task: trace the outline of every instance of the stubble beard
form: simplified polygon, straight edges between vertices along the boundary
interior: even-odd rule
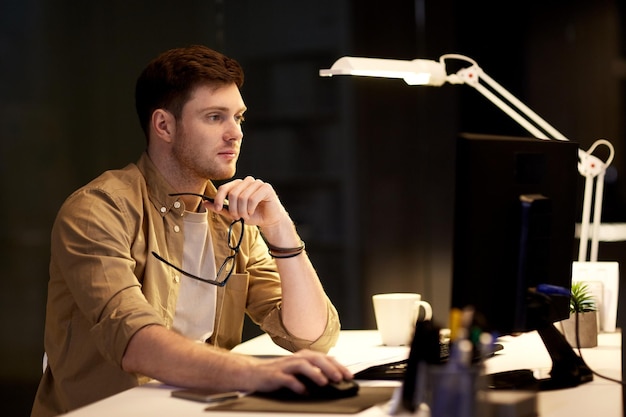
[[[231,179],[235,174],[236,167],[227,166],[223,166],[203,157],[201,154],[187,150],[183,147],[175,146],[173,149],[173,156],[180,168],[180,173],[190,178],[195,178],[203,180],[214,180],[218,181]]]

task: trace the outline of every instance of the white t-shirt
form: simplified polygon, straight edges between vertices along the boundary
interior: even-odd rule
[[[174,318],[173,329],[181,334],[194,340],[203,342],[211,336],[214,330],[217,286],[194,279],[181,274],[181,285]],[[182,269],[201,278],[216,279],[216,269],[211,235],[208,225],[208,211],[200,213],[192,212],[184,212],[184,240]]]

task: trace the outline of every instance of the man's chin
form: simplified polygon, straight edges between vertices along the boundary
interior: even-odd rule
[[[209,177],[213,181],[226,181],[232,179],[235,175],[236,171],[234,171],[226,173],[225,172],[217,173],[213,173],[213,175]]]

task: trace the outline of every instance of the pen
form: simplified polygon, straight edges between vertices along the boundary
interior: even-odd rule
[[[461,326],[461,319],[462,313],[460,309],[456,308],[452,308],[450,312],[449,320],[450,336],[450,341],[455,341],[459,337],[459,333]]]

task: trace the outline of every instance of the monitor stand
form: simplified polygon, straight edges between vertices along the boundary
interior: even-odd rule
[[[530,389],[544,391],[574,387],[593,380],[593,373],[581,357],[577,355],[565,338],[551,322],[537,329],[537,330],[552,360],[552,367],[549,378],[535,379],[532,370],[525,369],[502,372],[488,375],[490,389]]]

